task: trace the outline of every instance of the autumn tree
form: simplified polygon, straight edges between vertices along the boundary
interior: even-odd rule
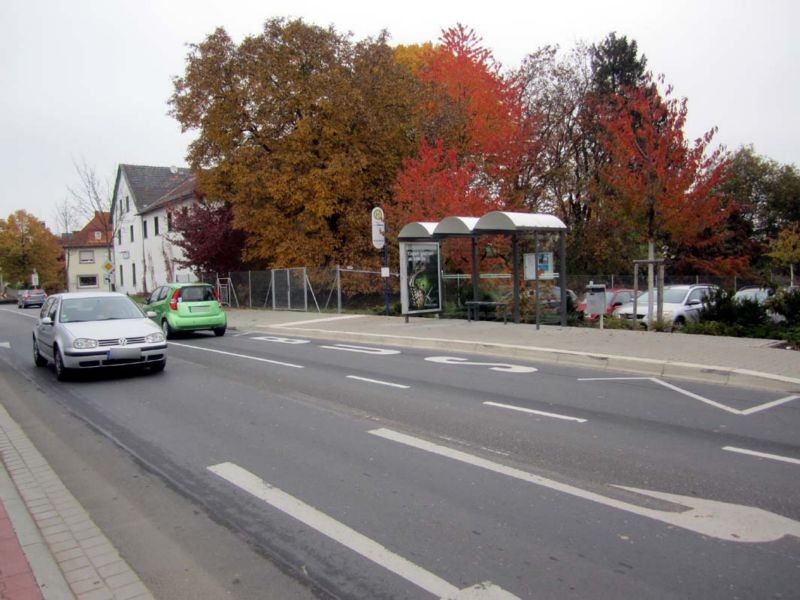
[[[244,231],[233,227],[233,210],[229,203],[200,200],[188,206],[183,207],[173,212],[172,229],[168,235],[171,242],[183,250],[184,259],[176,261],[180,266],[195,268],[201,272],[227,273],[241,268],[241,258],[245,243]]]
[[[30,285],[30,277],[34,270],[38,273],[40,287],[53,291],[60,291],[64,284],[64,270],[63,251],[56,236],[51,233],[43,223],[24,210],[20,210],[8,216],[5,220],[0,219],[0,268],[6,281],[21,287]]]
[[[237,46],[221,28],[190,49],[184,74],[174,80],[175,91],[170,101],[172,112],[184,131],[197,130],[199,136],[190,146],[188,158],[207,197],[231,203],[234,226],[247,234],[243,258],[264,266],[343,263],[376,265],[380,258],[370,244],[370,208],[388,203],[391,185],[404,160],[416,147],[415,101],[418,84],[408,69],[397,62],[384,34],[355,43],[332,28],[322,28],[296,20],[271,19],[259,35],[247,37]]]
[[[734,205],[725,203],[718,190],[723,179],[727,163],[720,149],[707,154],[715,130],[690,144],[684,137],[684,127],[687,113],[686,100],[673,99],[669,87],[662,97],[656,82],[650,80],[647,85],[637,88],[626,88],[623,94],[613,95],[597,106],[603,128],[602,142],[610,160],[602,166],[600,174],[603,183],[611,193],[605,200],[604,210],[615,225],[614,235],[634,235],[647,242],[651,259],[657,244],[671,261],[673,272],[731,274],[746,267],[746,258],[734,253],[725,252],[725,241],[730,233],[725,228]]]
[[[780,231],[777,237],[772,243],[768,255],[777,260],[780,264],[789,266],[790,272],[790,285],[794,287],[794,264],[800,264],[800,222],[796,222],[791,225],[786,227]]]
[[[393,203],[387,209],[388,222],[398,228],[412,220],[438,220],[446,216],[480,216],[491,210],[523,208],[524,194],[519,184],[523,153],[532,138],[526,134],[522,110],[520,88],[515,79],[501,74],[501,67],[473,30],[458,25],[443,31],[438,46],[426,46],[400,52],[402,63],[409,65],[421,84],[420,101],[422,112],[421,132],[416,155],[405,160],[395,183]],[[470,253],[453,241],[448,254],[453,269],[465,268]]]

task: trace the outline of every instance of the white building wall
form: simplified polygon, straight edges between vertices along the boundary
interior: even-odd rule
[[[176,266],[175,261],[184,258],[182,250],[170,242],[168,234],[167,208],[160,208],[142,215],[136,213],[133,196],[124,177],[120,177],[114,203],[115,208],[114,255],[114,269],[113,278],[117,291],[133,295],[151,291],[162,284],[174,281],[195,281],[196,279],[191,269]],[[144,222],[147,222],[147,238],[144,237]],[[158,218],[158,233],[155,232],[155,217]],[[131,240],[131,228],[134,234]],[[169,210],[176,210],[173,205]]]
[[[144,291],[143,272],[144,258],[141,219],[137,215],[133,196],[128,187],[125,177],[120,177],[114,201],[114,278],[116,291],[133,295]]]
[[[175,261],[184,259],[184,254],[181,248],[171,243],[170,239],[177,234],[168,230],[167,208],[160,208],[140,216],[142,222],[141,226],[144,233],[144,223],[146,223],[147,233],[147,238],[143,238],[143,255],[146,266],[145,270],[147,290],[151,291],[161,285],[178,280],[183,281],[192,281],[197,280],[191,269],[178,266]],[[178,206],[172,205],[169,210],[174,211]],[[156,218],[158,223],[158,232],[156,235]]]

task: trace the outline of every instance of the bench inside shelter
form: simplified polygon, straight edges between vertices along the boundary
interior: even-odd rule
[[[479,322],[480,318],[480,310],[484,308],[484,314],[488,315],[489,310],[493,309],[498,312],[502,307],[503,323],[507,324],[508,308],[508,302],[494,301],[466,301],[465,303],[467,310],[467,317],[468,321],[474,320]]]

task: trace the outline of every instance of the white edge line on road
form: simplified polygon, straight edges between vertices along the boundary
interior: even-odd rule
[[[374,379],[371,379],[353,375],[347,375],[346,378],[371,383],[392,387],[402,389],[410,389],[410,386],[388,382]]]
[[[722,448],[723,450],[736,453],[762,458],[785,462],[800,465],[800,459],[799,459],[755,451],[736,447],[727,446]]]
[[[353,319],[366,317],[368,315],[346,315],[342,316],[315,319],[303,321],[298,321],[274,325],[274,327],[290,327],[327,322]]]
[[[271,485],[250,472],[232,463],[222,463],[208,467],[208,470],[290,516],[366,558],[440,598],[447,597],[455,597],[459,590],[445,580],[392,552],[380,544],[296,498]]]
[[[202,347],[186,344],[177,343],[170,341],[169,344],[171,345],[204,351],[240,358],[277,365],[301,369],[305,366],[283,362],[246,355]]]
[[[564,420],[572,421],[580,423],[584,423],[588,420],[559,414],[535,410],[517,406],[487,401],[483,405],[496,407],[531,414],[547,417]]]
[[[33,315],[22,312],[20,312],[21,309],[14,310],[6,309],[0,309],[2,311],[36,320],[38,319],[38,313],[37,313]]]
[[[796,395],[792,395],[779,399],[746,409],[741,411],[741,414],[746,415],[750,415],[788,402],[800,398],[800,396]]]

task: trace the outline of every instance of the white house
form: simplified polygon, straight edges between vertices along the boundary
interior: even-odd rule
[[[195,178],[189,169],[173,167],[158,167],[121,164],[118,169],[113,190],[111,211],[114,221],[114,279],[117,291],[132,294],[148,292],[165,283],[176,281],[192,281],[196,279],[191,270],[177,265],[176,261],[183,258],[182,250],[171,242],[166,234],[170,232],[172,211],[194,201]]]
[[[111,288],[111,273],[112,265],[110,213],[96,211],[93,218],[79,231],[68,236],[62,244],[64,249],[67,278],[67,291],[72,292],[78,291],[107,290]]]

